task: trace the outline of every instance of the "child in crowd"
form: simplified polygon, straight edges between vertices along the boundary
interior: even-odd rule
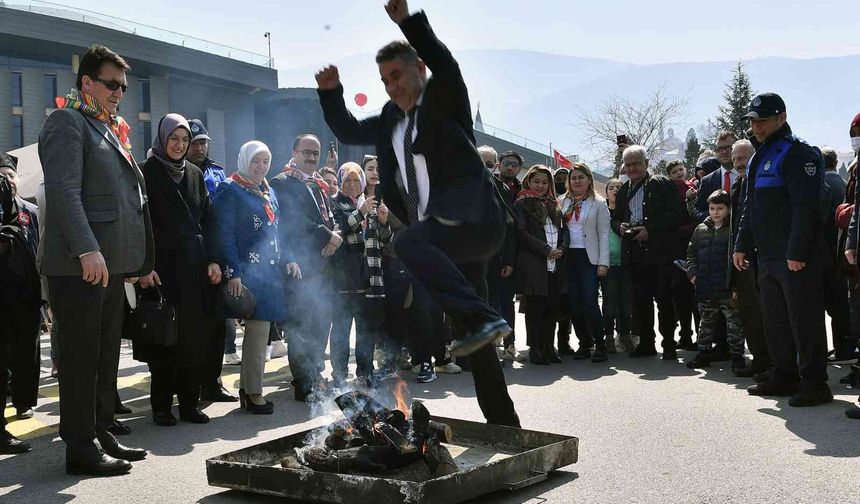
[[[731,257],[733,250],[731,223],[731,200],[729,194],[722,190],[716,190],[708,197],[709,217],[695,229],[687,250],[687,276],[695,286],[701,320],[698,332],[698,346],[699,352],[696,357],[687,363],[689,369],[708,367],[710,363],[710,357],[718,313],[722,313],[726,319],[727,337],[730,349],[732,369],[745,368],[744,349],[744,339],[742,334],[735,295],[732,291],[733,269]]]
[[[615,347],[614,342],[616,328],[619,338],[619,343],[623,350],[629,352],[635,349],[635,345],[631,337],[632,299],[632,288],[628,268],[622,265],[621,256],[621,237],[610,229],[609,236],[610,264],[608,274],[600,279],[602,298],[602,309],[605,339],[607,343],[607,349]],[[616,194],[623,184],[619,178],[612,178],[606,184],[605,189],[606,203],[611,212],[615,208]]]

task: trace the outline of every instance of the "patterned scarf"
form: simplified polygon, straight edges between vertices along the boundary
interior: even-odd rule
[[[270,188],[265,178],[260,186],[253,181],[243,176],[239,172],[235,172],[228,177],[249,192],[263,199],[265,202],[264,208],[270,223],[275,223],[275,213],[269,196]]]
[[[580,214],[584,201],[590,196],[586,195],[583,199],[578,199],[569,196],[565,196],[565,199],[571,200],[571,204],[566,208],[563,214],[563,219],[565,223],[569,223],[574,217],[578,223],[580,218]]]
[[[383,226],[379,221],[375,212],[368,215],[359,223],[362,218],[358,208],[358,202],[340,192],[333,202],[337,209],[347,215],[347,221],[350,229],[341,229],[345,241],[351,244],[364,243],[364,254],[368,269],[369,279],[369,286],[365,293],[366,298],[385,298],[382,264],[382,254],[383,242],[390,238],[391,231],[389,226]],[[359,227],[363,230],[352,234],[351,229]]]
[[[303,182],[313,190],[316,190],[317,195],[316,199],[321,218],[329,229],[333,229],[333,217],[329,205],[327,196],[330,190],[328,185],[316,171],[311,176],[307,176],[293,165],[289,164],[284,168],[283,173],[290,177],[295,178]]]
[[[119,141],[125,151],[123,154],[129,162],[133,162],[131,154],[132,146],[129,139],[130,127],[126,121],[121,117],[112,115],[96,100],[92,96],[77,89],[74,87],[66,97],[56,97],[55,101],[57,108],[65,108],[74,109],[97,120],[106,124],[112,131]]]
[[[518,201],[531,198],[540,200],[546,208],[548,215],[555,215],[557,212],[558,202],[550,193],[550,191],[541,196],[536,191],[529,189],[522,189],[517,195],[516,201]]]

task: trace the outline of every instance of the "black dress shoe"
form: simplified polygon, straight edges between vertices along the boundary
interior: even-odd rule
[[[123,445],[111,434],[107,432],[98,432],[97,438],[104,452],[111,457],[128,461],[139,461],[145,459],[147,455],[147,451],[142,449],[127,447]]]
[[[485,323],[473,332],[466,335],[463,338],[454,340],[449,347],[449,351],[452,356],[461,357],[471,354],[483,347],[496,341],[503,339],[511,334],[512,330],[504,319],[500,319],[495,321]]]
[[[607,354],[605,350],[598,348],[596,348],[593,353],[591,357],[591,363],[598,363],[603,362],[608,360]]]
[[[549,362],[545,354],[535,348],[530,348],[529,353],[529,362],[536,365],[548,365]]]
[[[672,348],[668,349],[664,349],[661,359],[664,360],[676,360],[677,358],[677,353],[676,349]]]
[[[798,392],[789,399],[789,405],[795,407],[807,407],[820,405],[829,403],[833,401],[833,394],[826,382],[812,384],[801,382]]]
[[[115,405],[115,409],[114,413],[118,415],[125,415],[133,413],[132,409],[119,402],[118,401]]]
[[[753,375],[753,380],[757,383],[765,383],[769,381],[772,373],[771,370],[767,370]]]
[[[67,460],[66,465],[66,473],[73,475],[86,475],[99,477],[119,475],[128,473],[132,467],[131,463],[123,459],[118,459],[106,454],[102,453],[98,459],[91,461],[83,461]]]
[[[845,410],[845,414],[848,418],[858,420],[860,420],[860,408],[856,405],[852,405],[851,407]]]
[[[548,360],[551,363],[561,363],[563,362],[561,358],[554,348],[551,348],[546,352]]]
[[[153,421],[157,424],[163,426],[175,426],[177,422],[173,414],[169,411],[163,411],[161,412],[153,412]]]
[[[201,389],[200,398],[201,401],[219,402],[238,402],[238,397],[232,395],[222,386],[214,388]]]
[[[713,350],[711,357],[711,362],[723,362],[731,360],[731,356],[728,347],[721,345],[717,345]]]
[[[0,454],[4,455],[11,454],[19,454],[28,452],[32,449],[29,444],[19,439],[4,429],[0,434]]]
[[[776,382],[771,380],[764,383],[759,383],[748,388],[748,394],[756,396],[767,396],[786,397],[795,395],[798,391],[799,385],[798,383],[784,382]]]
[[[652,346],[644,346],[640,344],[633,351],[629,352],[629,356],[635,358],[639,357],[643,357],[656,356],[658,351]]]
[[[767,370],[768,365],[764,363],[759,360],[754,359],[750,365],[746,367],[738,369],[732,369],[732,374],[737,377],[748,378],[754,377],[754,376]]]
[[[128,435],[132,433],[130,427],[120,421],[115,419],[107,428],[106,431],[114,435]]]
[[[198,409],[193,410],[188,410],[186,411],[180,410],[180,420],[189,422],[197,424],[205,424],[210,422],[210,418],[204,413]]]
[[[563,347],[565,346],[560,346],[558,349],[558,354],[563,355],[574,355],[575,351],[571,348],[569,346]]]
[[[592,351],[590,347],[580,346],[577,350],[573,355],[573,360],[586,360],[591,358]]]
[[[848,374],[841,378],[839,381],[840,384],[845,384],[850,385],[853,387],[857,387],[860,383],[860,366],[856,365],[850,366],[850,370]]]

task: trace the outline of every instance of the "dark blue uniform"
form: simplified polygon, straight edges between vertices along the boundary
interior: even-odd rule
[[[759,281],[766,339],[775,365],[771,380],[781,385],[796,385],[799,379],[805,384],[824,384],[826,380],[826,334],[822,290],[822,236],[819,221],[819,202],[823,177],[823,160],[818,149],[810,146],[793,136],[786,123],[760,146],[749,164],[746,202],[739,226],[736,251],[748,254],[757,253],[759,265]],[[787,260],[805,262],[806,267],[794,273],[788,269]]]

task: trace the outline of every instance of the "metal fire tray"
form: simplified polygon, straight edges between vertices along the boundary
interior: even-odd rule
[[[298,500],[344,504],[388,503],[427,504],[450,504],[462,502],[498,490],[515,490],[547,479],[547,472],[578,462],[578,438],[561,435],[440,417],[431,418],[450,425],[454,433],[453,442],[445,445],[461,468],[460,472],[441,477],[431,475],[424,462],[419,461],[400,469],[378,474],[344,474],[282,468],[280,464],[281,459],[294,453],[293,449],[302,446],[309,430],[225,454],[206,461],[209,485],[244,491],[286,497]]]

